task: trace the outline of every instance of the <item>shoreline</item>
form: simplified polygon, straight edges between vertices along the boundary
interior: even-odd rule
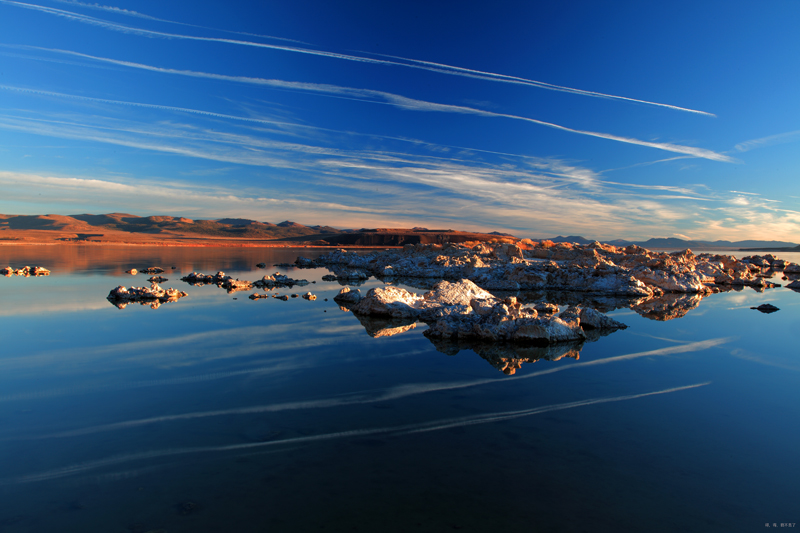
[[[113,246],[152,247],[197,248],[293,248],[316,249],[339,249],[343,248],[354,249],[374,249],[378,250],[403,248],[400,246],[334,245],[282,244],[269,244],[226,242],[196,243],[166,242],[162,241],[146,242],[32,242],[21,241],[7,242],[0,241],[0,247],[23,246],[58,246],[73,247],[86,246],[90,247]]]

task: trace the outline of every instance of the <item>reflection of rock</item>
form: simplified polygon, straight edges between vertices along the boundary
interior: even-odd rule
[[[139,271],[142,273],[147,274],[159,274],[164,272],[164,268],[158,267],[153,266]]]
[[[541,359],[552,361],[556,361],[565,357],[579,359],[579,353],[584,341],[569,342],[545,346],[535,346],[504,342],[492,342],[436,337],[429,337],[437,350],[448,355],[454,355],[463,350],[472,350],[496,368],[507,375],[513,375],[525,363],[533,363]]]
[[[13,275],[26,277],[37,276],[49,276],[51,272],[46,268],[39,266],[32,267],[26,266],[20,269],[13,269],[10,266],[0,270],[0,274],[9,277]]]
[[[303,298],[307,300],[312,301],[317,299],[316,295],[313,294],[309,292],[305,293],[307,294],[302,295]]]
[[[546,302],[559,306],[568,306],[589,307],[604,313],[608,313],[617,309],[627,309],[648,299],[640,297],[608,296],[572,291],[559,291],[549,290],[547,291],[535,291],[493,292],[499,297],[515,296],[522,304],[535,304],[539,302]]]
[[[682,317],[689,311],[697,307],[706,294],[665,294],[664,295],[633,305],[632,309],[641,315],[652,320],[665,321]]]
[[[756,307],[751,307],[751,309],[754,309],[766,314],[773,313],[779,310],[780,309],[771,304],[767,303],[768,304],[762,304]]]
[[[153,276],[149,278],[148,277],[148,281],[158,283],[162,283],[168,281],[168,279],[164,277],[160,276]]]
[[[187,296],[187,293],[172,288],[166,289],[161,288],[157,283],[152,283],[150,287],[133,287],[127,288],[123,286],[119,286],[111,291],[107,298],[111,303],[121,309],[125,308],[127,304],[132,303],[146,304],[155,309],[164,303],[177,301],[179,298]]]
[[[357,314],[355,315],[365,329],[368,335],[374,338],[393,336],[410,330],[416,328],[416,323],[413,319],[372,316]]]
[[[795,280],[786,285],[786,287],[795,291],[800,291],[800,280]]]

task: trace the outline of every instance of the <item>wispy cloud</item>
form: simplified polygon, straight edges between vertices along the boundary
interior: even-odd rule
[[[755,149],[778,144],[793,142],[800,140],[800,130],[791,131],[783,133],[746,141],[738,144],[734,148],[739,152],[746,152]]]
[[[709,116],[714,116],[712,113],[661,103],[556,85],[529,79],[419,60],[392,56],[388,56],[402,61],[392,61],[310,49],[220,38],[194,36],[161,32],[128,26],[72,12],[10,0],[0,0],[2,3],[39,11],[111,30],[144,36],[224,43],[312,55],[363,63],[404,67],[430,71],[451,75],[487,80],[496,82],[518,84],[579,95],[632,102]]]
[[[72,0],[52,0],[75,7],[101,11],[118,15],[122,15],[156,22],[160,22],[221,32],[232,34],[242,35],[305,44],[304,42],[292,39],[273,36],[228,30],[159,18],[131,10],[116,7],[97,4],[89,4]],[[61,14],[71,13],[60,10],[53,10],[44,6],[14,2],[6,2],[22,7],[44,11],[49,13],[63,15]],[[75,13],[70,14],[80,17],[83,15]],[[86,17],[88,20],[92,17]]]
[[[112,59],[66,50],[24,46],[18,48],[33,49],[72,56],[115,65],[167,74],[251,84],[293,91],[304,92],[368,102],[385,104],[407,110],[430,112],[453,113],[523,121],[570,133],[652,148],[722,162],[737,162],[732,157],[706,149],[669,143],[659,143],[611,134],[577,129],[531,118],[461,106],[424,101],[382,91],[346,87],[329,84],[322,84],[219,74],[166,68],[127,61]]]
[[[518,77],[481,71],[432,62],[382,54],[371,54],[382,57],[388,57],[420,65],[429,66],[438,69],[446,69],[464,75],[475,76],[483,78],[487,77],[499,81],[528,85],[551,90],[601,98],[622,100],[637,103],[657,106],[682,111],[716,117],[711,113],[667,104],[659,103],[626,97],[579,89]]]

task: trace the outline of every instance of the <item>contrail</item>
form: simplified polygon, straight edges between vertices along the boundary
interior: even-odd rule
[[[708,116],[716,116],[708,112],[662,103],[556,85],[524,78],[476,70],[443,64],[394,56],[382,56],[402,60],[395,61],[288,46],[275,45],[230,39],[185,35],[154,31],[120,24],[73,12],[10,0],[0,0],[2,3],[39,11],[111,30],[144,36],[224,43],[283,51],[325,57],[356,62],[392,66],[399,66],[457,76],[481,79],[491,81],[516,84],[586,96],[626,101]]]
[[[102,11],[148,20],[167,23],[228,33],[277,40],[307,44],[302,41],[287,38],[236,31],[176,21],[160,18],[130,10],[111,6],[106,6],[98,4],[90,4],[79,2],[75,0],[53,0],[53,1],[73,6]]]
[[[736,162],[737,160],[729,156],[705,149],[668,143],[657,143],[605,133],[581,130],[522,116],[492,112],[474,108],[418,100],[378,90],[353,88],[327,84],[321,84],[218,74],[165,68],[144,64],[90,55],[72,51],[23,45],[19,45],[15,48],[33,49],[85,58],[96,61],[154,72],[267,86],[292,91],[309,92],[322,95],[390,105],[403,109],[421,111],[467,114],[489,117],[505,118],[524,121],[567,132],[668,151],[721,162]],[[11,0],[0,0],[5,3]]]
[[[578,407],[629,400],[692,389],[707,385],[711,382],[707,382],[644,393],[606,398],[599,398],[539,407],[531,409],[493,413],[414,424],[368,429],[351,430],[262,442],[215,446],[159,450],[123,455],[71,465],[39,473],[0,480],[0,485],[11,485],[43,481],[64,477],[104,467],[145,459],[152,459],[169,456],[203,453],[235,451],[276,446],[292,445],[346,438],[379,435],[401,436],[411,434],[500,421]]]

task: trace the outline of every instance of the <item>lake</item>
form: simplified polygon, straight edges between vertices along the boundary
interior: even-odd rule
[[[623,307],[607,314],[629,326],[568,353],[497,370],[507,364],[463,346],[454,356],[440,352],[424,335],[424,323],[397,335],[372,337],[358,319],[332,301],[342,285],[321,280],[328,270],[271,266],[323,253],[315,249],[22,246],[0,246],[0,267],[42,266],[53,271],[49,277],[0,277],[0,532],[73,532],[454,531],[751,531],[800,522],[800,294],[784,287],[758,292],[749,288],[709,296],[680,318],[658,321]],[[254,290],[229,294],[216,286],[192,286],[179,279],[193,271],[251,280],[276,272],[316,283],[272,292],[289,295],[312,292],[318,299],[247,299]],[[155,309],[135,303],[119,310],[105,298],[115,286],[148,285],[146,274],[126,275],[126,269],[164,267],[165,286],[187,291],[188,296]],[[767,315],[749,308],[767,302],[780,311]],[[781,258],[800,263],[800,253],[777,254]],[[362,291],[383,284],[373,278],[359,287]]]

